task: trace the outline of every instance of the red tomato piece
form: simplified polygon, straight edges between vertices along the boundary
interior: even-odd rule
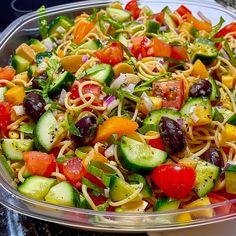
[[[154,14],[150,17],[153,19],[154,19],[160,23],[160,25],[163,25],[164,21],[164,12],[161,12]]]
[[[71,94],[70,97],[71,99],[75,99],[79,98],[78,85],[74,85],[70,90]]]
[[[95,196],[91,194],[90,196],[95,205],[98,206],[105,203],[105,202],[109,199],[104,196],[103,195]],[[106,211],[114,211],[115,209],[114,207],[110,206],[108,207],[107,207]]]
[[[187,52],[187,48],[183,46],[179,45],[174,45],[173,47],[172,45],[171,54],[171,58],[175,59],[176,60],[181,60],[186,61],[188,58]]]
[[[208,193],[207,195],[209,199],[212,204],[223,202],[225,202],[225,205],[223,206],[218,207],[214,208],[215,211],[217,215],[226,215],[230,213],[231,207],[232,205],[231,204],[227,204],[228,199],[220,195],[213,193]]]
[[[79,188],[81,187],[81,183],[80,181],[83,176],[84,176],[85,172],[86,172],[84,167],[80,158],[74,157],[70,159],[65,161],[65,162],[58,164],[59,169],[62,174],[65,175],[67,181],[69,181],[74,187]]]
[[[5,102],[0,102],[0,132],[2,129],[2,131],[7,137],[7,135],[8,132],[7,127],[10,123],[10,113],[11,107],[9,103]]]
[[[156,139],[151,139],[148,144],[153,147],[157,149],[159,149],[165,151],[165,146],[164,145],[161,137],[160,137]]]
[[[168,44],[156,38],[155,38],[153,42],[154,52],[154,56],[159,57],[170,57],[171,55],[171,46]]]
[[[170,197],[177,199],[181,199],[187,197],[188,195],[191,191],[194,185],[196,176],[194,169],[190,167],[178,164],[164,164],[155,168],[152,173],[151,176],[152,181],[167,195]]]
[[[182,5],[175,11],[177,11],[179,15],[183,17],[185,15],[188,13],[192,13],[191,12],[186,6]]]
[[[30,151],[28,152],[24,152],[23,154],[23,158],[26,164],[26,166],[28,170],[31,175],[37,175],[46,177],[50,177],[53,171],[54,172],[56,168],[56,163],[54,155],[36,151]]]
[[[162,107],[170,108],[174,108],[178,110],[182,107],[182,105],[184,97],[184,89],[183,80],[175,80],[171,81],[159,82],[154,82],[153,85],[153,96],[163,97],[162,98]]]
[[[118,63],[123,61],[124,59],[123,51],[123,47],[121,43],[119,42],[111,42],[111,43],[102,49],[95,52],[96,57],[102,62],[105,63],[109,64],[114,65]]]
[[[144,58],[149,56],[153,56],[153,46],[151,41],[146,37],[135,37],[137,38],[132,38],[131,41],[132,45],[131,49],[131,53],[137,58]]]
[[[86,172],[84,176],[85,178],[89,180],[93,183],[102,188],[105,188],[106,187],[100,179],[93,175],[87,172]]]
[[[0,80],[9,80],[9,81],[13,80],[13,79],[15,75],[15,71],[16,73],[15,69],[10,66],[7,66],[3,68],[0,68]]]
[[[126,10],[132,13],[134,19],[137,19],[139,16],[141,10],[138,6],[138,4],[137,0],[131,0],[130,3],[129,1],[125,7],[125,11]]]

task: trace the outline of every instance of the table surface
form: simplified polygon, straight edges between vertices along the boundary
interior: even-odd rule
[[[34,219],[30,217],[24,216],[12,211],[7,209],[0,204],[0,236],[57,236],[114,236],[119,234],[108,233],[100,233],[90,232],[79,230],[73,229],[52,223],[47,222],[40,220]],[[47,6],[57,5],[59,4],[78,1],[79,0],[47,0],[49,1],[41,0],[33,0],[35,1],[24,0],[24,5],[20,4],[23,0],[4,0],[3,7],[4,11],[2,12],[7,12],[8,18],[1,19],[3,15],[0,16],[1,21],[0,25],[0,29],[2,29],[8,25],[14,18],[18,17],[22,14],[36,9],[43,4]],[[215,0],[218,2],[236,8],[236,0]],[[147,234],[134,234],[137,236],[147,236]],[[125,233],[118,236],[128,236],[129,234]],[[28,9],[23,9],[17,6],[25,7],[26,5]],[[129,235],[134,235],[133,233]]]

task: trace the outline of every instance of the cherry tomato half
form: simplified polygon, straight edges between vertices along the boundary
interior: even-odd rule
[[[183,81],[181,80],[174,80],[172,81],[158,82],[154,82],[153,85],[153,96],[163,97],[162,98],[162,107],[170,108],[174,108],[178,110],[181,108],[183,102],[184,94],[184,88]]]
[[[152,181],[167,195],[170,197],[177,199],[181,199],[187,197],[188,195],[191,191],[194,185],[196,176],[194,169],[190,167],[178,164],[164,164],[155,168],[152,173],[151,176]]]
[[[179,15],[183,17],[185,15],[187,14],[185,13],[190,13],[191,15],[191,12],[186,6],[182,5],[176,10],[179,14]]]
[[[55,157],[54,155],[36,151],[30,151],[28,152],[24,152],[23,154],[23,158],[26,164],[26,166],[28,170],[31,175],[37,175],[46,177],[50,177],[52,173],[53,172],[54,172],[56,168],[56,164]]]
[[[123,49],[123,47],[121,43],[119,42],[111,42],[111,43],[102,49],[96,52],[95,54],[96,56],[101,62],[109,64],[114,65],[124,60]]]
[[[69,181],[74,187],[79,188],[81,187],[81,183],[80,181],[81,179],[84,175],[86,171],[82,163],[81,159],[77,157],[74,157],[70,159],[65,161],[65,162],[58,164],[59,169],[62,174],[65,175],[67,181]]]
[[[0,102],[0,132],[2,129],[2,131],[7,137],[7,127],[10,123],[10,110],[11,108],[9,103],[5,102]]]

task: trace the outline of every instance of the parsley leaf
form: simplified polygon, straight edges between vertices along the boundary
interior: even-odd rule
[[[82,137],[82,136],[79,130],[75,125],[75,122],[73,120],[71,115],[68,115],[68,121],[69,129],[68,129],[70,133],[78,137]]]

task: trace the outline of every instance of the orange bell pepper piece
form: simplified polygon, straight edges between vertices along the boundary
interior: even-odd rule
[[[94,28],[94,23],[87,21],[79,21],[76,25],[74,31],[74,41],[76,44],[80,44],[85,36]]]
[[[58,57],[63,58],[64,57],[64,53],[62,49],[59,49],[57,53]]]
[[[137,122],[127,119],[128,118],[119,117],[113,116],[115,117],[110,118],[103,123],[103,124],[99,126],[98,130],[94,143],[99,142],[103,142],[107,140],[112,134],[117,134],[119,138],[120,137],[123,135],[127,135],[133,133],[138,127],[138,126]]]
[[[212,25],[209,23],[208,22],[199,20],[192,15],[191,13],[187,12],[186,15],[186,21],[192,24],[196,29],[201,30],[205,30],[207,32],[211,32],[212,30]]]
[[[202,79],[208,78],[209,74],[205,66],[201,61],[201,59],[200,61],[199,59],[195,61],[193,65],[193,69],[192,70],[191,75],[198,77],[198,76]]]
[[[9,81],[13,80],[14,77],[16,72],[15,69],[9,66],[7,66],[3,68],[0,68],[0,80],[9,80]]]

